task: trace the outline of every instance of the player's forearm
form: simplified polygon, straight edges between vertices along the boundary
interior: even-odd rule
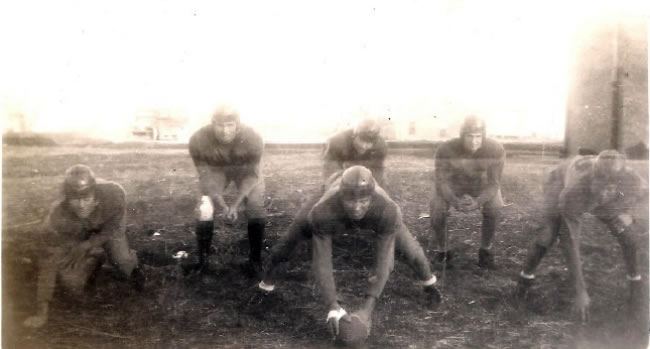
[[[339,306],[337,301],[336,292],[335,282],[333,277],[333,273],[332,269],[317,265],[314,265],[314,274],[316,281],[320,288],[324,303],[330,309],[337,309]]]
[[[504,160],[502,159],[488,168],[487,179],[487,184],[481,191],[477,199],[478,204],[482,205],[491,200],[497,193],[500,187],[501,180],[503,169],[504,164]]]
[[[250,194],[253,189],[259,185],[260,185],[263,180],[264,179],[260,177],[253,181],[242,181],[241,187],[239,191],[239,193],[233,204],[233,207],[238,207],[244,199],[245,198]]]
[[[593,201],[587,190],[579,186],[574,186],[576,187],[566,188],[560,193],[558,207],[563,216],[568,217],[575,218],[579,217],[593,207]]]
[[[370,283],[366,292],[366,295],[370,297],[379,298],[391,273],[394,262],[394,251],[395,237],[394,233],[387,233],[379,236],[376,247],[376,263],[375,278]]]
[[[325,303],[330,310],[339,308],[336,298],[336,288],[333,273],[331,249],[331,240],[327,237],[325,237],[314,235],[312,239],[313,269],[315,279],[321,291]]]
[[[367,296],[360,310],[365,312],[370,315],[373,312],[376,305],[377,298],[376,298],[372,296]]]
[[[448,181],[443,179],[438,182],[438,189],[439,193],[443,198],[444,200],[453,204],[459,201],[458,197],[455,194],[451,186]]]
[[[369,168],[372,172],[376,180],[380,187],[385,188],[386,184],[385,168],[384,168],[383,164],[379,165],[375,165],[374,167],[369,167]]]
[[[118,233],[117,232],[113,230],[109,231],[103,231],[100,233],[94,235],[90,238],[87,240],[90,245],[91,248],[97,247],[101,247],[102,246],[107,242],[114,236]]]
[[[112,217],[109,221],[105,223],[103,229],[98,233],[93,235],[87,240],[90,245],[90,248],[101,247],[108,241],[113,238],[121,235],[125,232],[126,228],[126,213],[124,209],[122,212]]]
[[[629,212],[635,207],[638,202],[638,199],[625,199],[621,198],[606,204],[595,209],[594,213],[601,218],[606,219],[614,219],[620,215],[625,214]]]
[[[37,279],[37,283],[36,300],[39,305],[45,304],[47,309],[47,304],[52,300],[56,284],[58,261],[62,258],[64,253],[63,249],[51,249],[48,254],[40,261]]]
[[[93,235],[87,240],[91,248],[100,247],[102,246],[112,238],[119,235],[123,231],[120,223],[116,223],[106,227],[99,233]]]

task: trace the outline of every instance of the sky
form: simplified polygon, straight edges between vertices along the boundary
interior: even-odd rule
[[[138,110],[154,108],[168,109],[189,118],[193,127],[207,122],[216,105],[226,103],[237,106],[244,122],[260,127],[267,140],[301,141],[315,129],[331,129],[348,125],[363,117],[389,117],[394,121],[437,119],[444,127],[471,113],[483,116],[494,134],[535,134],[562,139],[568,78],[574,32],[581,20],[615,11],[639,8],[640,1],[619,1],[533,2],[508,0],[380,1],[161,1],[5,1],[0,7],[0,39],[4,46],[0,61],[0,111],[4,120],[16,112],[25,115],[34,131],[74,131],[117,136],[130,129]]]

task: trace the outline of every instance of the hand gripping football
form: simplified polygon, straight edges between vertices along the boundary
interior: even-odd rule
[[[363,320],[356,314],[351,314],[347,320],[342,320],[339,324],[339,337],[345,344],[350,345],[357,346],[366,342],[370,332],[370,328],[371,324]]]

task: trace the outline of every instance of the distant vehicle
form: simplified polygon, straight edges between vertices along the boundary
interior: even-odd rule
[[[136,113],[135,122],[131,133],[135,136],[145,137],[151,140],[170,140],[175,141],[180,139],[184,135],[187,124],[187,118],[178,116],[168,112],[163,112],[156,110],[148,110]]]

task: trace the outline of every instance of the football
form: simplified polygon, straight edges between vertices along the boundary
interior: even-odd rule
[[[359,316],[353,314],[349,316],[349,321],[340,321],[339,326],[339,337],[345,344],[354,346],[358,346],[365,343],[369,335],[370,331],[370,324],[362,320]]]

